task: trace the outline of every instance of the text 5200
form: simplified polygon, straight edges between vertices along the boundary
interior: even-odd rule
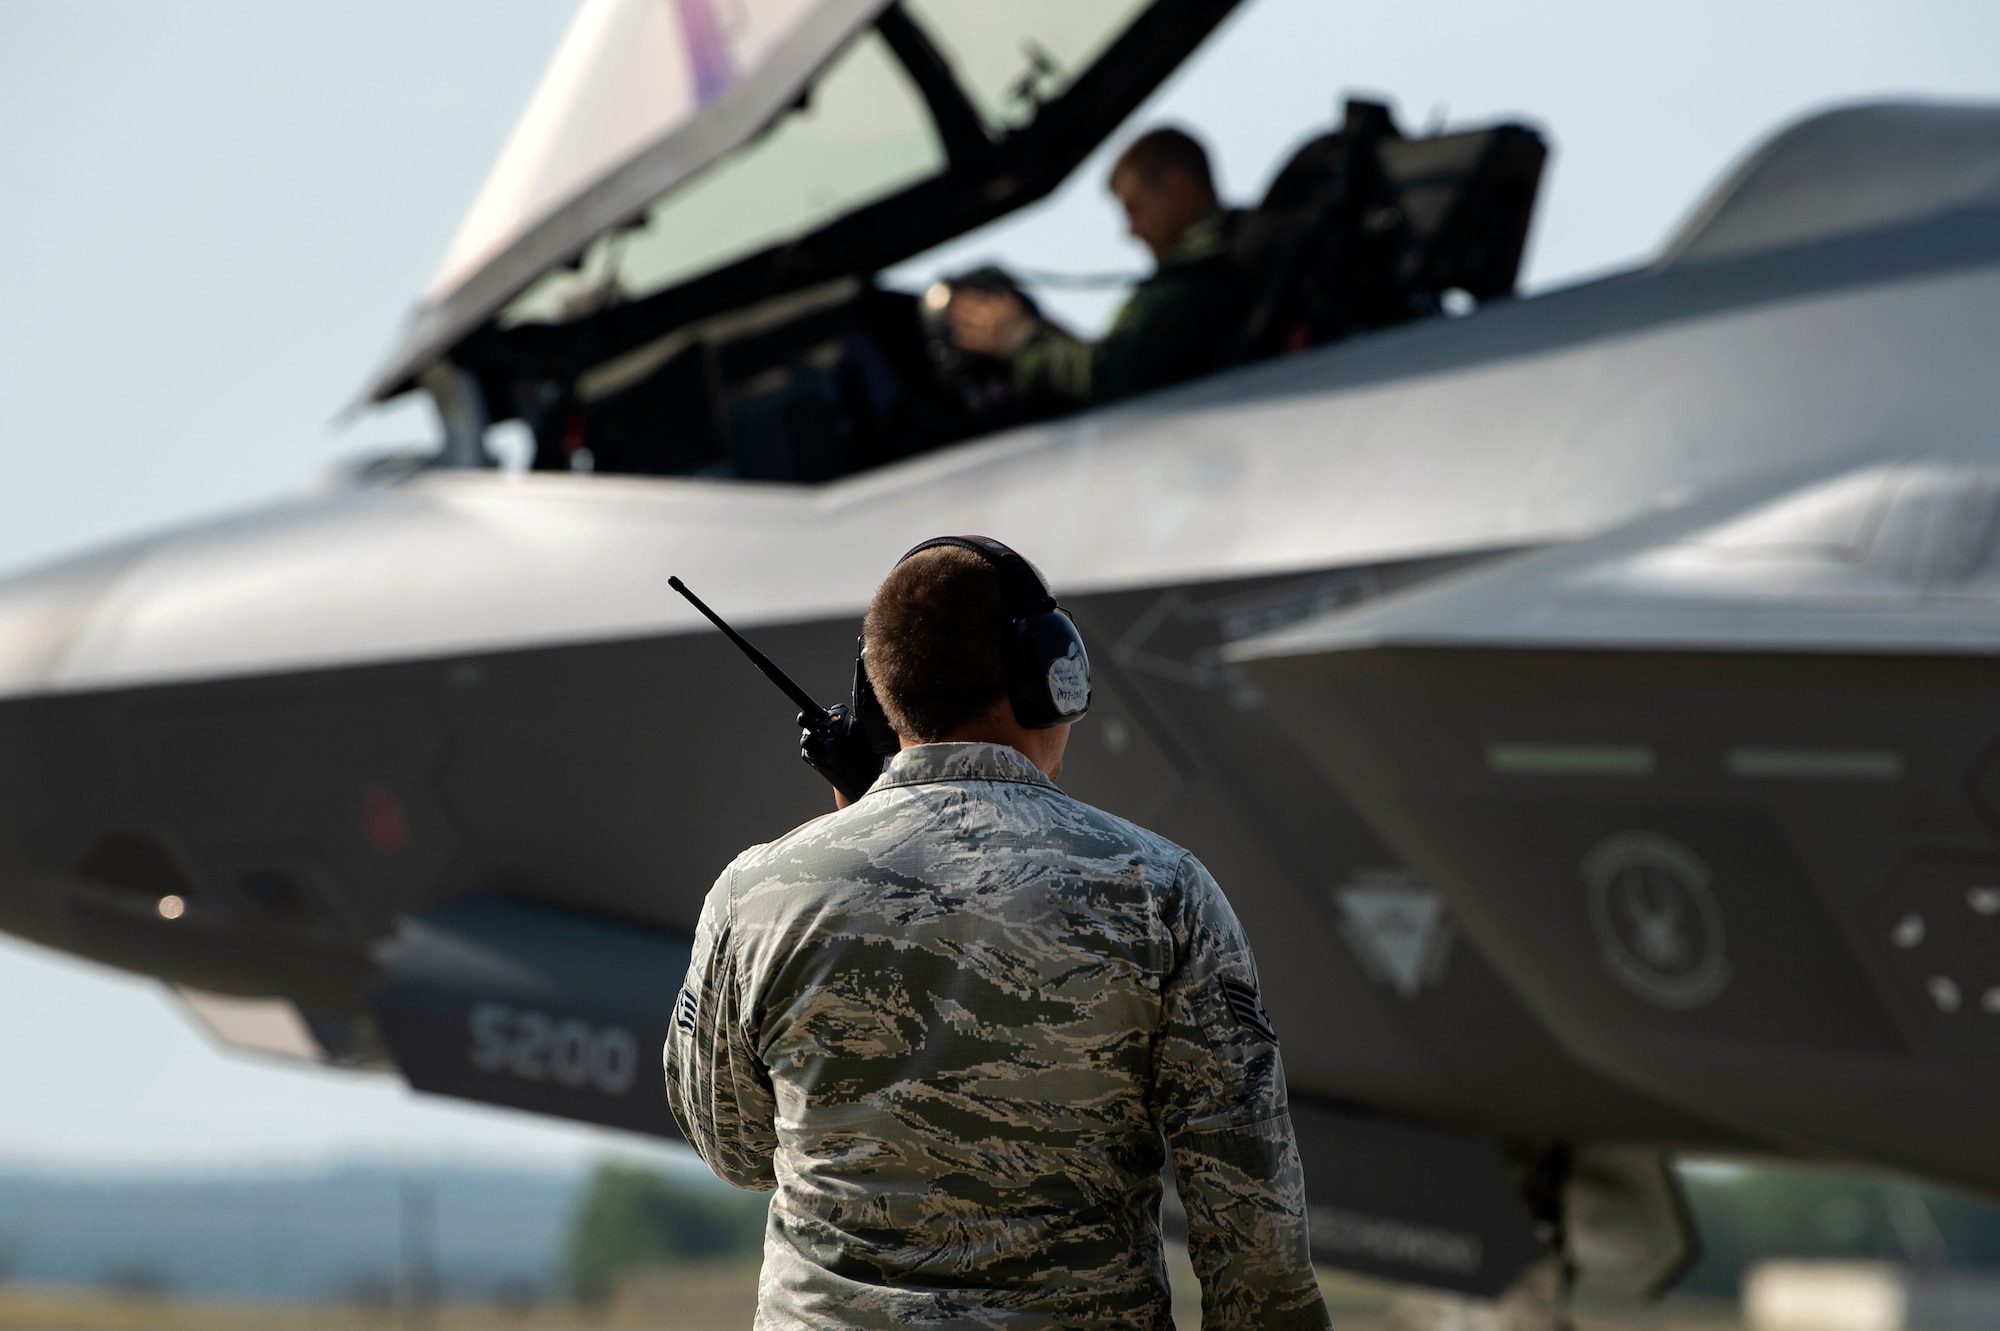
[[[469,1061],[482,1071],[508,1074],[527,1081],[553,1083],[572,1088],[589,1087],[606,1094],[623,1094],[631,1088],[636,1070],[636,1041],[630,1032],[618,1026],[596,1026],[578,1019],[558,1019],[542,1012],[515,1008],[499,1003],[480,1003],[471,1008]]]

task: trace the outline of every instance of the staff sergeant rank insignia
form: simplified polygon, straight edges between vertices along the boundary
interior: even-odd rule
[[[1256,989],[1251,985],[1232,977],[1223,976],[1218,980],[1231,1010],[1240,1024],[1272,1043],[1277,1043],[1277,1037]]]

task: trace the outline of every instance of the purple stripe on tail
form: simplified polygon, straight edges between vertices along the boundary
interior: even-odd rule
[[[714,10],[713,0],[674,0],[694,76],[698,104],[705,104],[729,87],[736,79],[727,44]]]

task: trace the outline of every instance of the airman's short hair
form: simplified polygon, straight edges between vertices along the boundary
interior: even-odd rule
[[[1157,184],[1168,170],[1184,170],[1211,199],[1217,195],[1208,154],[1197,139],[1183,130],[1169,126],[1155,129],[1141,135],[1127,146],[1114,165],[1111,176],[1114,180],[1123,173],[1131,172],[1148,184]]]
[[[911,743],[934,743],[961,726],[984,715],[1007,695],[1002,646],[1008,613],[1001,577],[987,560],[969,550],[946,546],[919,552],[897,565],[877,588],[864,620],[863,635],[869,678],[892,728]]]

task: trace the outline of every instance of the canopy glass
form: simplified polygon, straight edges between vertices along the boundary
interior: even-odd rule
[[[668,194],[637,224],[592,241],[578,267],[548,273],[504,309],[499,323],[561,322],[664,289],[703,272],[810,232],[852,210],[947,170],[946,152],[932,112],[901,62],[877,30],[865,29],[818,75],[804,97],[763,134]],[[1042,103],[1060,94],[1149,3],[1144,0],[916,0],[904,7],[943,56],[990,136],[1026,126]]]
[[[884,268],[1045,196],[1133,111],[1238,2],[1234,0],[587,0],[395,350],[367,389],[374,401],[397,395],[443,361],[480,374],[567,376],[701,319]],[[488,403],[505,411],[510,389]]]
[[[904,10],[923,27],[951,65],[962,88],[984,120],[993,129],[1018,128],[1032,121],[1039,105],[1060,95],[1145,8],[1151,0],[922,0],[905,0]]]
[[[641,296],[822,225],[858,205],[890,194],[945,168],[945,155],[924,100],[881,36],[870,28],[856,37],[816,80],[799,107],[785,114],[771,129],[655,205],[639,224],[593,241],[578,270],[558,270],[534,285],[503,312],[502,325],[529,320],[559,321],[618,300]]]

